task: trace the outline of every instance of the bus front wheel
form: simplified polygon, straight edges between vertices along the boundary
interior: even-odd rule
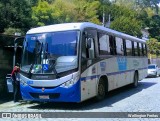
[[[105,98],[106,90],[105,83],[103,79],[100,79],[98,86],[98,90],[96,98],[97,101],[103,100]]]

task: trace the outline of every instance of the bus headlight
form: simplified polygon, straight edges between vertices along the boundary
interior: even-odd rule
[[[75,76],[77,77],[73,78],[70,80],[61,85],[60,87],[67,88],[71,87],[73,85],[78,81],[79,77],[80,76]]]
[[[23,86],[27,86],[28,85],[24,80],[20,79],[20,82]]]

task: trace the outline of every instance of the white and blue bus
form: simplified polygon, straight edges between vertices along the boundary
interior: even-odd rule
[[[104,99],[106,92],[113,90],[126,85],[131,84],[135,87],[138,85],[138,81],[141,80],[147,76],[147,69],[148,65],[147,56],[147,49],[145,41],[141,39],[101,26],[87,22],[83,23],[71,23],[59,24],[34,28],[28,31],[26,35],[23,47],[22,61],[21,65],[20,78],[20,88],[23,100],[27,100],[45,102],[47,101],[52,102],[81,102],[90,98],[95,97],[99,100]]]

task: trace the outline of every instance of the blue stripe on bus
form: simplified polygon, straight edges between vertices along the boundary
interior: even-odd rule
[[[82,76],[81,81],[89,80],[90,78],[91,80],[95,78],[97,78],[101,75],[95,75],[93,76],[83,77]]]
[[[123,73],[135,71],[134,68],[133,70],[129,70],[117,72],[107,73],[108,76],[119,74],[122,74]]]
[[[139,68],[138,70],[148,69],[148,67],[143,67],[145,68]]]
[[[135,71],[134,69],[130,70],[122,71],[118,72],[106,73],[108,76],[119,74],[122,74],[123,73]],[[91,79],[91,80],[97,78],[99,78],[100,75],[93,75],[95,76],[91,76],[83,77],[82,76],[81,81],[83,81]],[[143,70],[149,68],[147,67],[143,68],[139,68],[138,70]]]

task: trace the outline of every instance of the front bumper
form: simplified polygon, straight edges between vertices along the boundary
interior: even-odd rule
[[[46,102],[80,102],[81,98],[80,97],[80,81],[77,82],[77,83],[72,86],[68,88],[59,87],[58,85],[58,87],[48,88],[43,88],[42,90],[42,87],[32,87],[28,85],[25,86],[21,84],[20,87],[22,98],[25,100],[33,101]],[[48,98],[43,98],[43,99],[40,97],[50,97]]]
[[[149,72],[147,76],[149,77],[150,76],[157,76],[157,73],[155,72]]]

